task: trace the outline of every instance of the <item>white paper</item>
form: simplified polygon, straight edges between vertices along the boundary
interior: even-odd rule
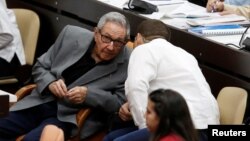
[[[122,9],[124,6],[128,1],[129,0],[98,0],[105,3],[119,8]]]
[[[220,23],[234,22],[245,21],[246,19],[245,17],[233,14],[229,14],[231,15],[227,15],[215,17],[200,18],[198,19],[191,19],[187,20],[187,23],[192,26],[206,25]]]
[[[17,96],[13,94],[9,93],[5,91],[0,90],[0,95],[9,95],[9,102],[16,102],[17,100]]]
[[[143,0],[154,5],[159,6],[165,5],[178,4],[186,2],[186,0]]]
[[[178,7],[172,11],[168,13],[165,14],[166,17],[175,18],[194,18],[207,17],[211,16],[209,14],[204,7],[200,7],[189,3],[187,2],[183,4],[182,4]]]

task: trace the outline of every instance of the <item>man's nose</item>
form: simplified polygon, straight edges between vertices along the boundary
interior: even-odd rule
[[[110,50],[114,50],[115,46],[114,48],[114,43],[115,42],[111,41],[108,46],[107,48]]]

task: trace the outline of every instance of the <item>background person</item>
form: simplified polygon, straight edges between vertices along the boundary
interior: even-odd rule
[[[16,68],[20,66],[25,64],[25,58],[23,46],[21,36],[16,22],[16,18],[14,13],[13,10],[7,8],[6,5],[6,1],[4,0],[0,0],[0,50],[0,77],[5,77],[14,75]]]
[[[207,6],[207,10],[208,12],[212,12],[214,10],[218,12],[222,12],[219,14],[223,15],[230,14],[235,14],[243,16],[249,19],[250,19],[250,3],[249,5],[239,6],[226,4],[223,2],[217,1],[219,2],[215,2],[211,0],[211,1],[208,2]]]

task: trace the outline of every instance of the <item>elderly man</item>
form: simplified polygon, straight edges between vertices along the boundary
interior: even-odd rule
[[[93,32],[87,30],[76,26],[66,26],[60,34],[52,47],[44,54],[38,58],[37,62],[33,68],[33,75],[37,88],[28,96],[27,96],[12,107],[9,116],[0,120],[0,140],[12,140],[20,135],[25,134],[24,140],[30,140],[34,141],[39,140],[42,131],[45,126],[49,124],[55,125],[63,129],[66,139],[75,134],[77,129],[76,122],[76,113],[83,107],[89,107],[94,109],[81,130],[81,137],[85,138],[93,134],[111,122],[112,117],[118,112],[121,105],[126,101],[124,93],[124,85],[127,75],[127,69],[130,52],[125,46],[130,33],[130,27],[128,22],[122,14],[115,12],[111,12],[106,14],[101,18]]]

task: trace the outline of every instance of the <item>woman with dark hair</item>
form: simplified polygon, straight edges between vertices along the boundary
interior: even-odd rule
[[[145,114],[146,122],[148,129],[152,134],[151,139],[151,141],[198,141],[197,132],[194,127],[189,111],[187,104],[184,98],[177,92],[170,89],[159,89],[150,93],[148,101],[147,110]]]

